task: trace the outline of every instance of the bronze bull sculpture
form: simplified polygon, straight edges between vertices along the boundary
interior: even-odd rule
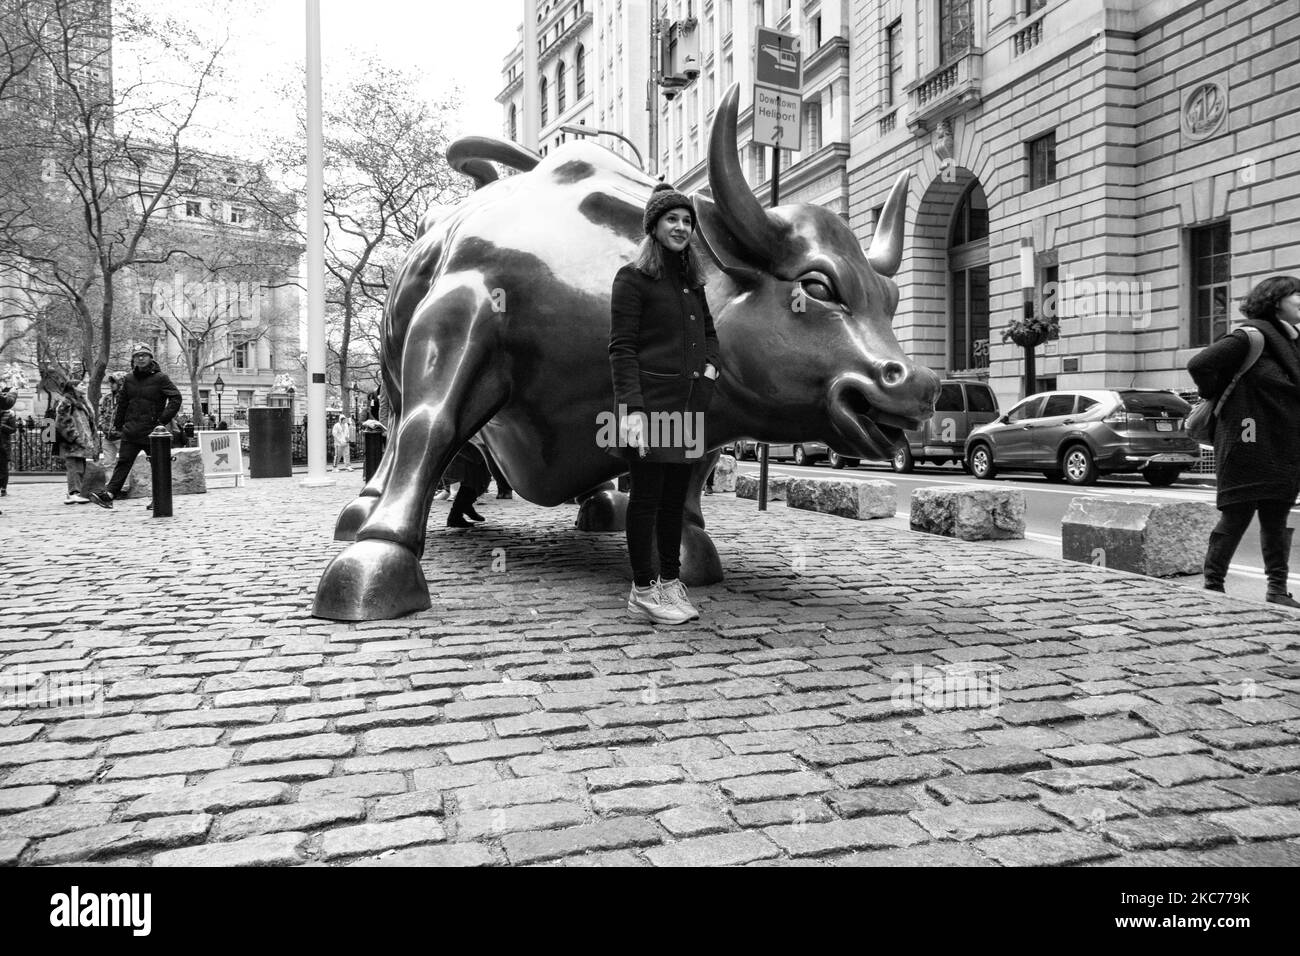
[[[337,620],[385,619],[432,606],[421,565],[428,515],[439,477],[465,442],[482,440],[519,496],[548,507],[578,499],[580,528],[617,531],[622,525],[621,497],[608,483],[626,468],[599,445],[596,435],[615,405],[608,356],[611,284],[616,271],[631,259],[642,235],[641,214],[655,181],[603,147],[582,141],[562,146],[545,159],[505,141],[473,138],[454,143],[447,160],[481,187],[459,205],[429,217],[390,288],[382,329],[383,375],[392,415],[386,452],[373,478],[339,516],[335,538],[354,541],[329,564],[318,586],[314,614]],[[748,188],[736,156],[737,85],[720,102],[710,134],[708,172],[712,198],[693,196],[708,278],[707,293],[720,342],[722,371],[708,417],[708,452],[694,468],[682,541],[682,577],[689,585],[721,581],[721,561],[703,526],[701,489],[722,445],[742,436],[769,442],[822,440],[846,456],[887,458],[910,429],[932,414],[939,377],[905,357],[890,327],[899,296],[892,279],[901,259],[909,174],[899,175],[867,251],[839,216],[814,204],[787,205],[764,210]],[[500,181],[486,159],[501,162],[522,172]]]

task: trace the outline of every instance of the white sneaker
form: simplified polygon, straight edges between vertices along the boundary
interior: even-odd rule
[[[700,614],[690,601],[685,587],[679,579],[665,582],[661,579],[658,583],[665,600],[670,602],[688,615],[687,620],[699,619]]]
[[[77,504],[90,503],[91,499],[79,494],[69,495],[70,499],[68,503]]]
[[[75,496],[71,493],[67,493],[63,502],[65,504],[75,504]]]
[[[449,497],[447,490],[443,489],[437,492],[434,497],[434,500],[447,500]]]
[[[633,585],[629,595],[627,606],[629,611],[643,616],[655,623],[672,625],[686,623],[690,618],[687,613],[665,596],[657,581],[648,588],[640,589]]]

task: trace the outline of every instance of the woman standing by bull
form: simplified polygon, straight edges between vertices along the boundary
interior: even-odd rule
[[[683,511],[692,469],[706,447],[703,422],[719,372],[719,344],[704,291],[703,269],[691,241],[694,230],[694,210],[689,198],[665,183],[657,184],[642,216],[645,235],[634,262],[619,269],[613,284],[609,354],[619,421],[620,444],[614,451],[630,463],[630,488],[626,532],[633,582],[627,609],[656,623],[679,624],[700,617],[679,578]],[[657,536],[659,579],[653,577],[653,549]]]
[[[1264,351],[1242,375],[1220,412],[1214,433],[1219,523],[1211,534],[1204,565],[1206,590],[1222,591],[1231,559],[1253,516],[1258,512],[1261,550],[1267,578],[1266,601],[1300,609],[1287,590],[1291,533],[1286,521],[1300,491],[1300,330],[1300,279],[1288,275],[1268,278],[1252,289],[1240,306],[1247,326],[1258,330],[1264,337]],[[1187,367],[1205,401],[1218,401],[1251,353],[1246,331],[1237,328],[1194,357]]]

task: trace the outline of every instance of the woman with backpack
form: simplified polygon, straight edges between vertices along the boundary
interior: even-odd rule
[[[1222,515],[1210,538],[1204,565],[1205,589],[1222,592],[1232,557],[1254,514],[1259,515],[1261,549],[1267,577],[1267,602],[1300,609],[1286,588],[1292,531],[1286,524],[1300,490],[1300,329],[1300,278],[1276,275],[1261,282],[1251,290],[1239,308],[1248,321],[1196,355],[1187,367],[1205,401],[1216,402],[1229,391],[1213,427],[1217,484],[1217,506]],[[1259,331],[1264,345],[1256,360],[1243,370],[1254,353],[1247,328]]]

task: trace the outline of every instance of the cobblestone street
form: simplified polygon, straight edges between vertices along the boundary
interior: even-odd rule
[[[706,519],[723,558],[726,582],[692,590],[704,619],[681,628],[653,628],[629,619],[623,536],[574,531],[574,510],[483,498],[486,526],[463,533],[442,528],[447,502],[436,502],[425,562],[434,608],[403,620],[342,625],[309,616],[317,577],[342,544],[332,541],[333,518],[361,485],[356,472],[329,488],[303,489],[295,477],[176,498],[174,519],[150,519],[141,500],[121,501],[114,510],[63,506],[60,485],[16,485],[4,503],[0,653],[6,708],[0,711],[0,862],[23,865],[91,861],[163,865],[569,864],[1300,865],[1300,614],[1198,593],[1157,580],[773,506],[767,514],[726,494],[704,499]],[[102,688],[101,709],[14,705],[79,676]],[[981,682],[979,694],[947,694],[964,680]]]

